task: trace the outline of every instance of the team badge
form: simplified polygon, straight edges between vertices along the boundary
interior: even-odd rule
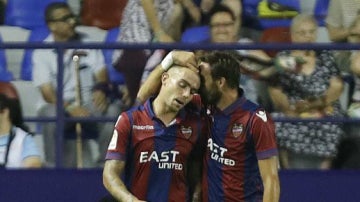
[[[188,139],[192,134],[192,129],[189,125],[189,127],[181,126],[181,132],[184,136],[184,137]]]
[[[243,130],[243,126],[244,125],[235,123],[232,128],[232,133],[235,138],[236,138],[242,134]]]

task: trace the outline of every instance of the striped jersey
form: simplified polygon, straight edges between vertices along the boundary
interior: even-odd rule
[[[211,131],[207,141],[207,146],[206,155],[204,159],[203,186],[203,201],[221,202],[222,201],[262,201],[263,191],[263,185],[258,165],[258,160],[268,158],[277,155],[274,123],[267,113],[257,105],[248,100],[243,95],[234,103],[222,111],[218,109],[211,110],[211,118],[212,120]]]
[[[189,197],[186,175],[187,163],[187,158],[195,158],[193,153],[201,138],[202,129],[205,128],[198,112],[199,107],[189,109],[188,105],[180,111],[172,124],[165,126],[155,115],[152,108],[152,100],[148,100],[145,104],[134,108],[120,115],[115,126],[114,133],[107,152],[106,159],[112,159],[126,161],[125,172],[124,171],[123,181],[130,192],[140,199],[151,202],[172,201],[187,201]],[[201,158],[199,154],[198,158]]]

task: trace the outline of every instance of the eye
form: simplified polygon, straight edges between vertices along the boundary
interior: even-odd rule
[[[187,82],[181,81],[178,83],[179,87],[184,88],[186,88],[188,85],[185,83]]]
[[[193,94],[197,94],[198,90],[194,89],[191,89],[190,94],[195,95]]]

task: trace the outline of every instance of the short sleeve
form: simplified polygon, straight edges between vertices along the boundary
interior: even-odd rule
[[[108,149],[106,156],[106,160],[111,160],[109,159],[116,160],[125,160],[128,147],[128,144],[130,144],[130,140],[131,130],[130,122],[127,114],[126,113],[122,113],[118,118],[117,122],[116,122],[114,131],[111,140],[109,144]]]
[[[277,155],[277,147],[275,133],[275,126],[273,121],[269,114],[266,111],[262,110],[257,110],[253,116],[253,118],[251,128],[251,134],[252,134],[258,159],[264,159]]]
[[[38,146],[35,141],[32,135],[27,135],[24,140],[24,147],[22,151],[22,159],[24,159],[31,156],[41,156]]]

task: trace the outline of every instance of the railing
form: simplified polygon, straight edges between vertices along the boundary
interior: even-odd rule
[[[192,50],[251,50],[255,49],[268,50],[348,50],[360,50],[360,44],[355,44],[341,43],[337,44],[333,43],[321,43],[299,44],[277,43],[271,43],[263,44],[259,43],[243,44],[221,44],[197,43],[184,43],[162,44],[153,43],[149,44],[112,43],[50,43],[46,44],[39,42],[31,42],[27,43],[0,43],[0,49],[55,49],[59,55],[57,57],[58,67],[63,66],[63,61],[64,51],[67,49],[126,49],[130,50],[149,49],[149,50],[162,49],[173,50],[171,49]],[[117,117],[109,117],[97,118],[93,117],[85,118],[68,118],[64,115],[62,91],[63,91],[63,68],[58,68],[58,77],[57,84],[58,88],[57,93],[57,116],[52,118],[34,117],[25,117],[25,121],[30,122],[56,122],[57,127],[56,134],[56,166],[61,169],[62,165],[62,148],[63,140],[64,126],[65,122],[78,122],[95,121],[104,122],[115,121]],[[360,123],[360,118],[345,118],[324,118],[320,119],[278,118],[273,120],[280,122],[305,122],[314,121],[340,123]]]

